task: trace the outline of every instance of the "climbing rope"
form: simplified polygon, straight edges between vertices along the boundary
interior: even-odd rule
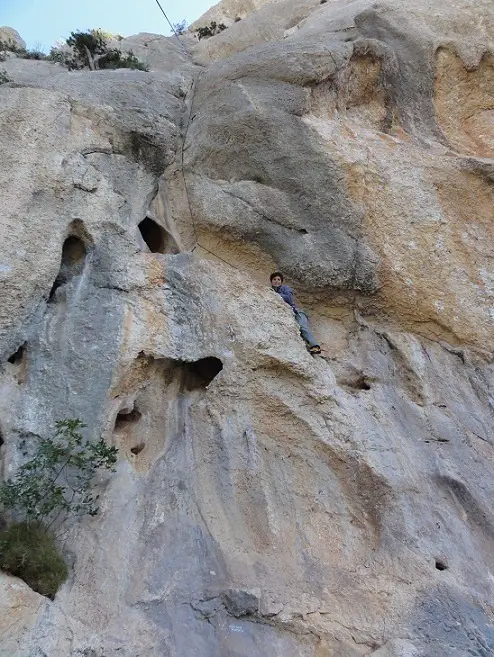
[[[181,46],[187,54],[189,54],[185,46],[181,40],[180,39],[178,34],[159,1],[160,0],[155,0],[158,6],[165,18],[174,34],[179,42]]]
[[[199,247],[222,262],[239,271],[241,271],[239,267],[237,267],[212,251],[199,242],[199,236],[193,215],[185,172],[184,153],[189,127],[193,113],[194,103],[197,84],[203,72],[202,70],[194,79],[188,93],[191,97],[188,115],[183,136],[181,151],[181,170],[184,186],[185,195],[187,202],[195,240],[195,245],[191,250],[192,253]]]
[[[196,84],[202,73],[202,70],[197,77],[194,77],[189,93],[191,94],[191,100],[187,123],[185,128],[181,151],[181,169],[184,185],[185,197],[186,197],[195,238],[195,245],[191,250],[193,253],[197,247],[201,248],[208,253],[236,270],[240,271],[240,269],[231,263],[225,260],[201,244],[198,239],[198,233],[193,216],[192,212],[184,167],[184,156],[185,144],[192,114],[196,88]],[[186,54],[190,56],[190,54],[184,43],[180,39],[178,34],[159,1],[155,0],[159,8],[164,16],[170,27]]]

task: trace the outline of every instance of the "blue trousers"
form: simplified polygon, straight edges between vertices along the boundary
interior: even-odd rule
[[[315,339],[310,329],[309,325],[308,316],[304,311],[296,309],[295,312],[295,318],[300,328],[300,332],[302,337],[309,347],[319,346],[319,342]]]

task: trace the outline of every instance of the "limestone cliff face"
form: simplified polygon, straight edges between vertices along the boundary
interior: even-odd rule
[[[494,522],[493,239],[494,191],[494,11],[490,2],[457,0],[453,3],[284,0],[244,5],[245,18],[207,42],[139,34],[127,42],[152,71],[66,72],[55,64],[10,58],[1,65],[13,82],[0,86],[0,278],[0,397],[1,465],[5,476],[16,469],[21,441],[51,434],[56,419],[79,416],[94,439],[102,435],[121,450],[117,473],[100,480],[101,514],[73,525],[63,545],[72,573],[52,603],[16,579],[0,573],[0,656],[5,657],[293,657],[486,657],[494,654]],[[265,279],[274,268],[284,269],[323,344],[325,358],[310,357],[287,306],[270,290]],[[213,10],[233,19],[244,6],[230,2]]]

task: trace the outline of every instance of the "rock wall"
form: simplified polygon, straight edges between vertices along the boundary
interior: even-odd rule
[[[246,17],[214,38],[198,42],[145,34],[125,40],[152,71],[67,72],[53,63],[10,58],[1,65],[12,82],[0,86],[0,228],[0,419],[2,472],[8,477],[20,461],[20,445],[51,433],[56,419],[79,416],[87,425],[88,436],[119,446],[118,472],[97,482],[102,501],[101,514],[73,524],[62,545],[72,572],[53,602],[40,597],[18,579],[0,573],[0,656],[5,657],[361,657],[485,657],[494,653],[493,556],[493,258],[494,12],[488,2],[325,2],[289,0],[246,8]],[[324,358],[308,355],[289,308],[270,290],[266,279],[272,269],[283,269],[321,340]],[[214,8],[225,15],[239,8],[231,3]]]
[[[0,26],[0,42],[3,44],[8,44],[9,46],[13,46],[18,49],[25,49],[26,45],[25,41],[21,38],[18,32],[12,28],[7,26]]]

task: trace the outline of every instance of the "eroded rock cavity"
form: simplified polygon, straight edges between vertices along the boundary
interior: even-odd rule
[[[120,449],[116,472],[94,481],[102,505],[98,516],[69,523],[61,545],[71,574],[53,601],[42,599],[19,580],[0,573],[0,654],[10,657],[358,657],[485,657],[494,653],[493,608],[494,387],[493,376],[493,77],[494,10],[488,0],[351,2],[223,0],[200,21],[224,21],[228,29],[209,39],[141,34],[122,41],[151,71],[68,72],[54,63],[8,56],[1,65],[13,83],[0,85],[0,280],[0,471],[7,478],[23,460],[23,448],[52,433],[57,419],[81,418],[89,439],[103,438]],[[290,309],[269,287],[269,272],[282,268],[324,349],[322,358],[309,356]]]

